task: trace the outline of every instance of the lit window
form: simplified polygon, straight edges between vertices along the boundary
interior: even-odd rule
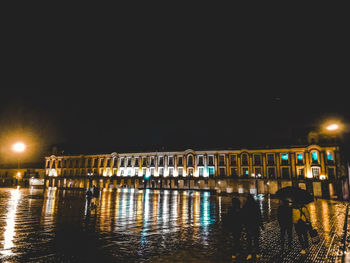
[[[297,156],[297,160],[299,161],[303,161],[303,154],[302,153],[298,153]]]
[[[199,170],[199,176],[203,176],[204,172],[204,168],[202,167],[200,167]]]
[[[334,158],[333,153],[329,152],[327,152],[327,159],[328,161],[333,162],[334,160]]]
[[[249,172],[248,168],[243,168],[243,175],[245,176],[249,176]]]
[[[214,175],[214,167],[210,167],[208,168],[209,172],[209,175]]]
[[[284,161],[288,161],[288,154],[281,154],[281,159]]]
[[[312,162],[318,162],[318,153],[315,151],[313,151],[312,154]]]

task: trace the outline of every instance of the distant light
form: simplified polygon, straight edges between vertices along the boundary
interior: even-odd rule
[[[330,131],[334,131],[339,129],[339,125],[337,124],[331,124],[327,126],[326,129]]]
[[[326,178],[326,176],[324,175],[320,175],[320,180],[325,180]]]
[[[22,152],[24,151],[26,147],[24,143],[20,142],[16,143],[15,143],[12,148],[14,148],[12,149],[16,152]]]

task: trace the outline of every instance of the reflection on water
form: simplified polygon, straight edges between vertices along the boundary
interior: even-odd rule
[[[13,245],[13,240],[16,233],[15,230],[15,223],[17,207],[21,194],[21,193],[18,186],[17,189],[11,189],[11,196],[8,202],[7,210],[6,223],[4,235],[4,241],[3,250],[0,252],[4,255],[8,256],[12,254],[11,248],[13,248],[14,244]]]
[[[230,248],[227,242],[227,233],[221,229],[221,218],[231,204],[231,197],[214,195],[209,192],[187,191],[120,189],[116,191],[104,190],[96,201],[97,209],[88,208],[84,191],[68,191],[49,188],[42,194],[35,193],[31,190],[21,189],[12,189],[0,190],[0,254],[0,261],[3,262],[4,257],[9,258],[9,262],[15,261],[12,257],[32,255],[31,262],[45,262],[36,260],[34,255],[43,258],[50,254],[54,263],[57,256],[61,256],[64,263],[66,259],[82,258],[82,262],[91,262],[96,251],[102,252],[98,256],[101,262],[134,262],[147,261],[156,258],[178,257],[178,262],[182,262],[181,258],[194,256],[199,258],[191,260],[195,262],[205,262],[229,253]],[[328,232],[343,224],[344,216],[339,216],[339,211],[343,212],[341,203],[335,203],[320,200],[309,205],[312,222],[328,242],[335,237]],[[257,199],[262,210],[265,222],[273,226],[276,219],[276,209],[279,201],[258,195]],[[241,196],[241,205],[245,199]]]

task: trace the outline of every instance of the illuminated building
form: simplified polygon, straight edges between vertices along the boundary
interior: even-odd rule
[[[46,158],[46,185],[67,188],[85,188],[93,185],[98,185],[102,188],[110,188],[129,187],[142,188],[147,187],[165,189],[212,189],[221,184],[228,188],[234,180],[227,183],[229,179],[248,179],[252,181],[288,181],[295,182],[312,181],[316,182],[335,181],[346,176],[341,164],[339,146],[329,146],[310,145],[303,147],[274,148],[207,151],[200,151],[188,150],[181,152],[152,152],[97,154],[93,155],[59,156],[52,155]],[[213,187],[212,180],[216,181]]]

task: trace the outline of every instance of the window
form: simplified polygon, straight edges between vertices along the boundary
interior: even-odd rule
[[[220,168],[219,171],[220,172],[220,176],[226,176],[226,169],[224,168]]]
[[[199,156],[198,159],[198,166],[203,166],[204,165],[203,160],[203,156]]]
[[[199,169],[199,176],[203,177],[204,173],[204,169],[205,168],[201,167]]]
[[[88,158],[87,166],[90,167],[91,167],[92,163],[92,159],[90,158]],[[65,166],[65,161],[64,159],[63,165]]]
[[[312,158],[312,163],[318,163],[318,152],[317,151],[313,151],[311,154]]]
[[[275,168],[268,168],[268,177],[272,179],[276,178],[275,173]]]
[[[133,166],[139,166],[139,158],[135,158],[135,165]]]
[[[220,166],[224,166],[225,164],[225,156],[224,155],[220,155],[219,158],[219,164]]]
[[[290,177],[289,172],[289,168],[284,167],[283,169],[282,167],[282,178],[285,179],[289,179]]]
[[[159,157],[159,166],[164,166],[164,157]]]
[[[174,158],[175,157],[171,156],[170,155],[168,165],[171,166],[175,165],[174,164]]]
[[[230,155],[230,165],[232,166],[236,166],[237,164],[237,159],[236,155]]]
[[[313,167],[312,170],[312,174],[313,178],[318,178],[320,173],[320,171],[319,167]]]
[[[169,168],[169,176],[173,176],[173,174],[174,168]]]
[[[255,175],[257,178],[261,178],[262,176],[262,171],[260,167],[256,167],[258,168],[255,168]]]
[[[100,167],[103,167],[104,165],[104,160],[102,158],[100,161]]]
[[[335,169],[333,168],[328,168],[328,179],[333,180],[331,179],[335,179]]]
[[[261,165],[261,155],[260,154],[256,154],[255,156],[254,154],[254,165]]]
[[[128,158],[127,165],[129,167],[131,167],[131,158]]]
[[[145,166],[143,167],[147,166],[147,159],[145,156],[142,160],[142,166]]]
[[[233,177],[237,177],[238,176],[237,169],[238,168],[231,168],[231,176]]]
[[[191,155],[189,156],[188,157],[188,166],[193,166],[193,156]]]
[[[304,179],[305,178],[304,169],[305,168],[299,168],[298,167],[297,172],[298,179]]]
[[[124,167],[125,166],[124,159],[125,158],[120,158],[120,167]]]
[[[247,168],[243,168],[243,176],[245,177],[249,177],[249,169]]]
[[[288,165],[289,163],[289,158],[288,154],[281,154],[281,164],[284,165]]]
[[[179,166],[183,166],[183,159],[180,155],[178,158],[178,164]]]
[[[242,154],[242,165],[248,165],[248,155],[246,154]]]
[[[275,163],[274,158],[274,154],[269,154],[267,155],[268,161],[268,165],[274,165]]]
[[[164,168],[159,168],[159,175],[162,176],[164,175]]]
[[[332,152],[327,152],[327,163],[329,164],[333,164],[334,162],[334,156]]]
[[[144,177],[147,173],[147,169],[145,168],[142,169],[143,173],[143,175]]]
[[[214,166],[214,156],[210,155],[212,156],[209,156],[208,166],[209,165],[210,166]]]
[[[303,164],[303,154],[301,153],[297,153],[297,164]]]
[[[179,176],[183,176],[183,168],[178,168],[178,174]]]
[[[213,176],[215,174],[215,170],[214,167],[208,167],[208,171],[210,176]]]
[[[191,178],[193,175],[193,168],[189,168],[188,170],[188,174]]]
[[[134,174],[136,175],[134,176],[138,176],[138,168],[135,168]]]
[[[154,168],[150,168],[150,172],[151,176],[154,176]]]
[[[151,159],[150,165],[153,166],[154,166],[154,158],[152,156]]]

